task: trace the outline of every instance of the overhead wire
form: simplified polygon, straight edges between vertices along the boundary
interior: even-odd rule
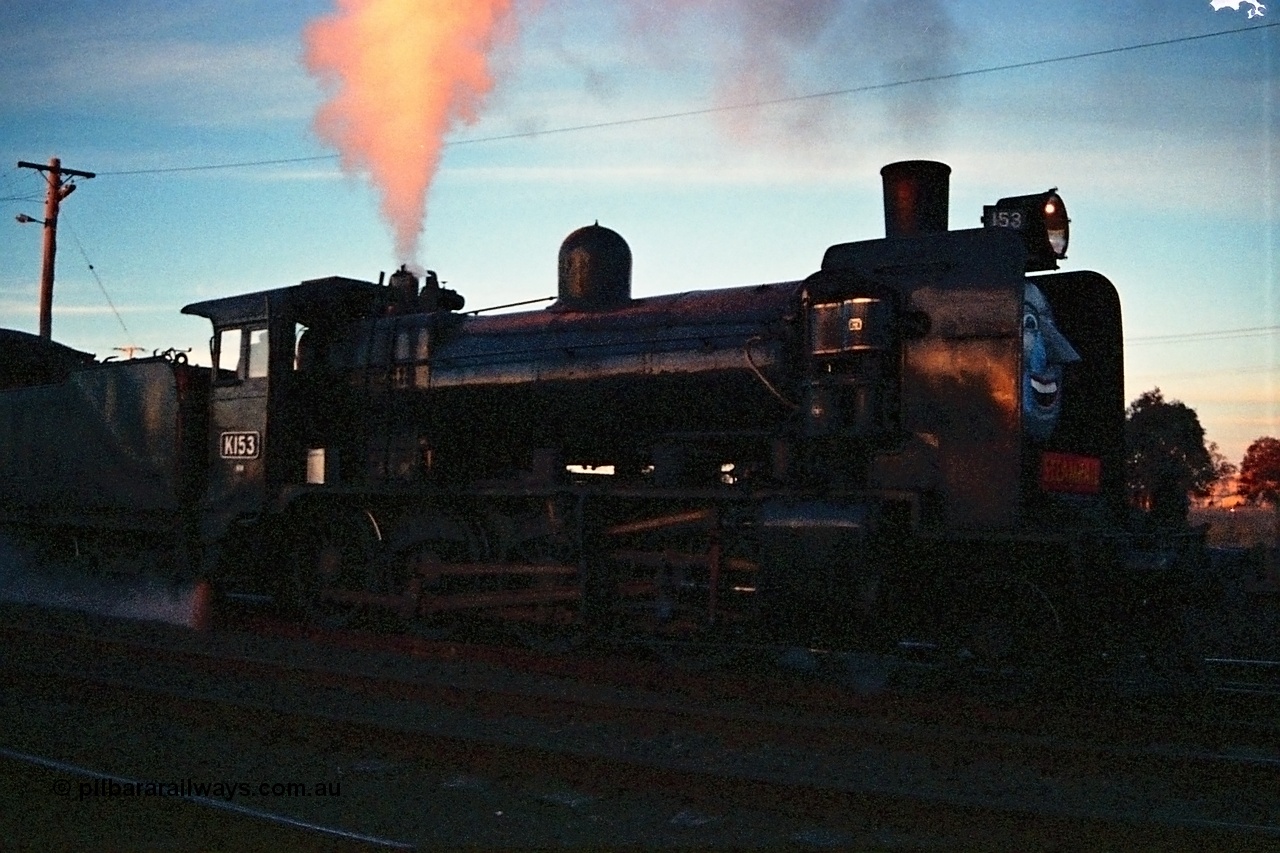
[[[1269,336],[1280,334],[1280,325],[1213,330],[1201,332],[1176,333],[1125,338],[1124,342],[1126,346],[1160,345],[1211,342]],[[1128,378],[1139,379],[1159,376],[1163,378],[1198,378],[1226,375],[1280,372],[1280,365],[1253,364],[1248,366],[1225,370],[1219,370],[1150,373],[1129,374]]]
[[[42,200],[44,193],[44,181],[32,172],[25,170],[10,169],[0,176],[0,202],[37,202]],[[39,181],[39,187],[33,186],[26,194],[12,194],[20,192],[19,187],[24,183],[30,184],[32,180]]]
[[[1159,372],[1126,373],[1126,378],[1133,379],[1156,378],[1186,378],[1220,376],[1230,375],[1280,372],[1280,364],[1275,365],[1258,365],[1228,369],[1189,371],[1171,373],[1163,371]]]
[[[94,265],[90,260],[82,243],[67,219],[65,213],[59,215],[59,224],[64,225],[72,237],[86,265],[112,312],[121,326],[127,340],[132,341],[132,335],[121,315],[106,289]]]
[[[294,164],[306,162],[327,161],[338,159],[340,155],[332,154],[299,157],[215,164],[206,164],[186,166],[147,169],[97,172],[97,176],[124,176],[189,172],[241,168],[261,166]]]
[[[1279,27],[1280,21],[1265,24],[1049,57],[846,88],[629,118],[449,141],[446,146],[477,144],[603,129],[636,124],[665,121],[863,93],[1043,66],[1236,35]],[[98,176],[125,176],[179,173],[337,160],[340,154],[308,156],[129,170],[99,171]],[[1280,332],[1280,325],[1199,332],[1135,337],[1125,339],[1126,345],[1152,345],[1200,341],[1211,341],[1270,335]],[[126,334],[128,330],[79,240],[73,233],[73,238],[96,282]],[[0,197],[0,201],[39,201],[40,195]],[[11,170],[3,177],[10,178],[15,173]]]
[[[888,90],[902,87],[1024,69],[1174,45],[1270,29],[1280,26],[1280,22],[1264,24],[1095,50],[958,71],[927,75],[880,83],[723,105],[576,125],[446,141],[446,147],[487,143],[611,128],[646,123],[666,121],[836,97]],[[125,176],[189,172],[336,160],[341,155],[331,154],[227,163],[96,172],[100,176]]]
[[[510,134],[451,141],[451,145],[482,143],[561,133],[566,133],[682,118],[779,105],[817,99],[858,94],[932,82],[937,82],[1041,66],[1133,51],[1167,46],[1280,26],[1278,22],[1268,24],[1089,51],[1072,54],[917,77],[882,83],[746,102],[670,113]]]
[[[1125,345],[1141,345],[1216,341],[1253,337],[1263,337],[1280,333],[1280,325],[1246,327],[1199,332],[1176,333],[1125,338]]]
[[[1125,346],[1161,345],[1208,342],[1270,336],[1280,334],[1280,325],[1244,327],[1196,332],[1140,336],[1125,339]],[[1126,374],[1126,379],[1139,380],[1157,377],[1163,379],[1194,379],[1230,375],[1266,373],[1280,373],[1280,364],[1254,364],[1237,368],[1193,371]]]

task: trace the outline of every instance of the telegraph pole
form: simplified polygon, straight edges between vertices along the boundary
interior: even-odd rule
[[[91,179],[96,173],[62,168],[60,158],[54,157],[45,165],[22,161],[17,162],[18,167],[29,168],[46,173],[47,185],[44,221],[42,266],[39,299],[39,336],[47,340],[51,339],[51,315],[56,249],[57,218],[61,201],[71,194],[77,186],[73,183],[64,182],[64,176]],[[19,216],[19,221],[30,221],[28,217]]]

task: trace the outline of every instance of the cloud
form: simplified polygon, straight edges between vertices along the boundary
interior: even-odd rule
[[[112,315],[117,312],[121,314],[140,314],[160,312],[170,312],[174,310],[172,304],[150,304],[116,305],[114,310],[108,305],[71,305],[57,299],[55,294],[55,315],[69,315],[83,316]],[[0,299],[0,316],[19,316],[30,315],[34,318],[37,307],[34,290],[31,299],[25,301]]]
[[[1203,216],[1212,213],[1260,222],[1265,213],[1267,182],[1266,160],[1258,157],[1263,142],[1236,128],[1225,128],[1218,140],[1208,141],[1194,135],[1168,133],[1149,149],[1135,144],[1134,135],[1103,128],[1064,135],[1053,128],[1018,123],[1008,116],[994,113],[987,117],[977,116],[963,136],[947,147],[953,172],[953,196],[958,186],[1013,187],[1025,192],[1060,185],[1070,207],[1073,198],[1105,199],[1124,210],[1162,216],[1182,212]],[[1006,134],[1009,140],[993,158],[992,154]]]
[[[550,186],[615,185],[632,188],[661,185],[671,187],[707,186],[778,187],[793,189],[800,185],[820,187],[867,183],[868,173],[864,168],[833,169],[828,166],[790,162],[722,163],[716,164],[673,160],[644,163],[631,162],[530,166],[472,166],[448,167],[441,171],[441,180],[490,183],[500,186],[515,184],[546,184]]]
[[[71,41],[42,45],[39,38],[25,44],[7,40],[0,47],[10,51],[0,70],[9,82],[0,89],[0,107],[10,110],[45,108],[53,104],[64,110],[118,112],[161,118],[175,124],[193,126],[258,124],[265,121],[305,119],[319,96],[299,66],[297,38],[225,43],[170,37],[145,40],[85,36]]]
[[[963,39],[946,6],[935,0],[919,0],[909,3],[890,0],[709,0],[703,4],[735,36],[719,45],[716,57],[715,101],[720,104],[737,104],[800,97],[817,92],[944,74],[955,69]],[[952,109],[942,84],[925,84],[880,98],[899,134],[908,139],[934,138]],[[848,99],[822,98],[797,102],[786,118],[787,132],[827,133],[849,125]],[[756,136],[764,114],[751,110],[725,114],[731,131]]]

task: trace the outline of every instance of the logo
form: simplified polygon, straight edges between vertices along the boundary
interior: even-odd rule
[[[1257,0],[1210,0],[1210,4],[1214,12],[1227,8],[1237,11],[1239,11],[1242,4],[1249,4],[1252,8],[1247,9],[1247,18],[1262,17],[1265,11],[1265,6]]]

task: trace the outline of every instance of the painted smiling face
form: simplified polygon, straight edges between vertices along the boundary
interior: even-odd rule
[[[1036,441],[1046,441],[1059,419],[1064,365],[1081,360],[1080,356],[1056,327],[1051,309],[1041,290],[1034,284],[1026,283],[1024,293],[1023,338],[1024,355],[1023,384],[1023,423],[1025,432]]]

